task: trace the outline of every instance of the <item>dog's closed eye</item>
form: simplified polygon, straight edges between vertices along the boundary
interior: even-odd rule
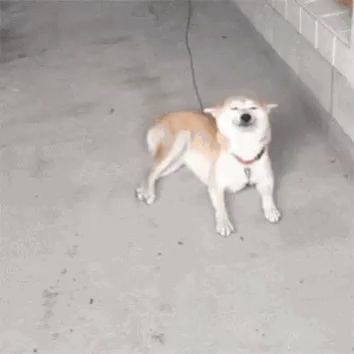
[[[254,106],[249,109],[251,110],[257,110],[259,108],[255,106]]]
[[[240,109],[237,107],[231,107],[231,111],[232,110],[238,111]]]

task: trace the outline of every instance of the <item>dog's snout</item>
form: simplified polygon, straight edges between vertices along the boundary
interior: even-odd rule
[[[245,123],[249,123],[250,122],[252,117],[251,116],[251,115],[247,113],[243,113],[245,114],[242,114],[240,118],[241,118],[241,121]]]

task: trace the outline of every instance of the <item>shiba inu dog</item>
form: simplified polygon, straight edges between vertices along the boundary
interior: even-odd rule
[[[267,104],[243,97],[230,97],[218,106],[205,109],[204,113],[182,112],[171,113],[159,118],[147,133],[147,142],[148,148],[153,157],[154,162],[146,181],[136,189],[136,195],[138,199],[149,204],[153,203],[156,197],[155,186],[158,179],[172,173],[182,166],[188,167],[208,188],[210,198],[215,211],[216,229],[219,234],[225,237],[230,235],[234,231],[234,227],[230,220],[225,203],[225,191],[237,192],[249,185],[254,185],[261,196],[261,202],[265,217],[272,223],[278,222],[280,218],[280,213],[275,203],[273,194],[274,180],[268,149],[271,138],[271,128],[269,120],[269,113],[277,104]]]

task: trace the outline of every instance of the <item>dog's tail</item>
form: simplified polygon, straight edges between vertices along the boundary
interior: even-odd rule
[[[157,125],[148,130],[147,137],[147,144],[149,152],[150,152],[153,157],[157,157],[159,154],[162,147],[163,141],[165,140],[166,136],[165,130],[161,126]]]

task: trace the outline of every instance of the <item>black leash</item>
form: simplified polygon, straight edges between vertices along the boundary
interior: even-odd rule
[[[188,8],[188,14],[185,32],[185,45],[188,53],[190,65],[190,69],[192,78],[192,82],[195,93],[200,109],[201,112],[203,112],[204,108],[201,97],[199,91],[197,82],[196,77],[195,69],[194,65],[193,56],[189,41],[189,35],[192,16],[192,0],[187,0]]]

